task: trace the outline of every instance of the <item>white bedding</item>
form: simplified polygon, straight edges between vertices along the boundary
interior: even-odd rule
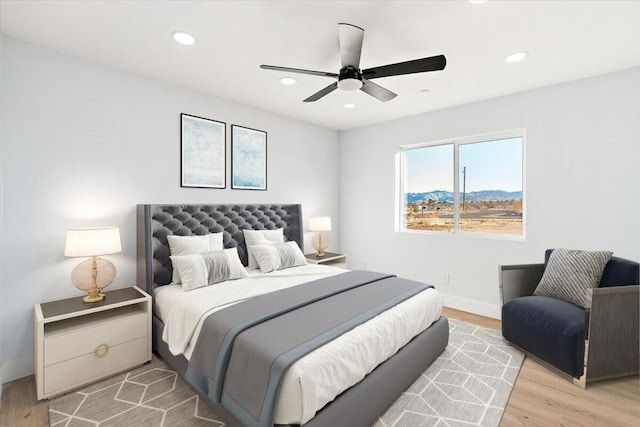
[[[280,424],[302,424],[308,421],[323,407],[343,391],[357,383],[378,365],[390,357],[413,338],[439,318],[442,310],[442,296],[433,289],[428,289],[407,300],[310,353],[292,365],[284,376],[274,422]],[[265,274],[251,272],[248,278],[225,282],[183,293],[178,284],[158,287],[155,292],[155,312],[165,324],[163,338],[174,355],[182,354],[189,359],[202,324],[208,314],[250,297],[297,285],[302,283],[345,272],[340,268],[311,264]]]

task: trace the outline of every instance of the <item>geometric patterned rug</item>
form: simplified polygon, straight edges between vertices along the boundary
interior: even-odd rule
[[[221,427],[225,425],[173,370],[154,355],[151,362],[138,368],[57,398],[49,402],[49,411],[50,425],[57,427],[134,427],[158,427],[191,426]]]
[[[450,324],[450,336],[448,346],[440,356],[392,405],[378,420],[374,427],[443,426],[498,426],[524,359],[524,353],[509,344],[502,338],[501,331],[477,326],[455,319],[448,319]]]
[[[498,426],[524,358],[523,353],[506,343],[502,338],[500,331],[476,326],[450,318],[450,343],[441,355],[394,403],[378,420],[373,427],[448,426]],[[52,400],[49,404],[50,425],[57,427],[192,427],[221,427],[225,425],[176,373],[154,355],[151,363]]]

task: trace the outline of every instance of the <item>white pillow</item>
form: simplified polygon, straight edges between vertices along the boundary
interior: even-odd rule
[[[248,269],[255,269],[259,268],[251,247],[257,245],[263,245],[271,243],[284,243],[284,239],[283,228],[280,228],[272,230],[249,230],[243,229],[243,233],[248,254]]]
[[[248,276],[238,256],[237,248],[231,248],[221,251],[214,251],[195,254],[176,256],[170,256],[171,260],[176,269],[180,272],[180,276],[182,280],[182,290],[186,291],[215,284],[224,281],[238,279]]]
[[[283,243],[274,243],[266,245],[257,245],[253,246],[254,256],[262,272],[267,273],[273,271],[307,264],[306,258],[295,241]]]
[[[185,236],[171,235],[167,236],[171,255],[173,256],[190,255],[205,252],[224,250],[223,241],[223,232],[203,235]],[[172,283],[177,284],[181,284],[181,279],[177,268],[173,267]]]

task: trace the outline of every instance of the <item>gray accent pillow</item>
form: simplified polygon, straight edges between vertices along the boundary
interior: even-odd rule
[[[555,249],[551,254],[542,278],[534,292],[535,296],[545,296],[563,300],[583,308],[590,307],[589,294],[589,289],[594,289],[599,285],[604,269],[612,254],[610,251],[585,251],[565,249]]]
[[[227,280],[231,277],[231,270],[228,261],[227,255],[222,251],[212,252],[201,253],[207,273],[207,284],[210,285]]]
[[[219,251],[205,252],[191,255],[171,256],[170,258],[175,267],[179,270],[182,282],[182,290],[186,291],[210,285],[228,280],[239,279],[248,276],[238,256],[237,248],[236,247]]]
[[[307,264],[306,258],[295,241],[271,244],[267,245],[256,245],[252,247],[254,256],[261,271],[264,273]]]

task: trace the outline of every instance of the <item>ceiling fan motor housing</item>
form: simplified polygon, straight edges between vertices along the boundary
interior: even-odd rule
[[[359,90],[363,85],[362,79],[362,75],[361,70],[349,65],[342,68],[339,73],[338,80],[338,88],[345,90]]]

